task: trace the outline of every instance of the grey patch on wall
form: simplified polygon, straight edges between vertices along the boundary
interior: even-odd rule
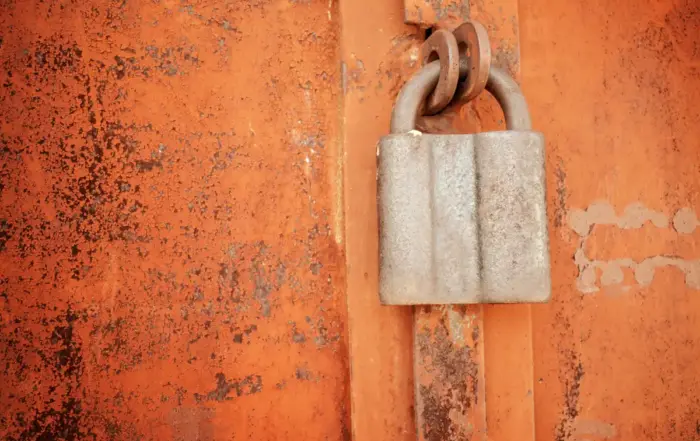
[[[585,253],[585,245],[595,225],[614,225],[621,229],[637,229],[649,222],[657,228],[667,228],[671,225],[678,234],[692,234],[699,224],[695,211],[689,208],[681,208],[672,216],[648,208],[638,202],[628,205],[619,216],[612,205],[605,201],[595,201],[585,210],[575,209],[568,212],[568,225],[580,238],[578,247],[575,252],[574,261],[579,271],[575,282],[578,290],[583,293],[592,293],[600,291],[601,287],[620,285],[624,282],[624,269],[633,271],[635,282],[640,286],[648,286],[653,282],[656,268],[667,267],[675,267],[683,273],[688,288],[700,290],[700,259],[690,260],[674,256],[662,255],[650,256],[640,261],[636,261],[630,258],[622,258],[610,260],[591,260]],[[622,286],[622,290],[629,290],[630,286]]]

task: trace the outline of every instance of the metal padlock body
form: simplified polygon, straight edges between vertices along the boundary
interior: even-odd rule
[[[378,190],[380,229],[380,298],[384,304],[448,304],[545,302],[550,298],[551,286],[545,193],[544,140],[542,133],[526,130],[511,130],[465,135],[426,134],[413,130],[383,137],[378,146]],[[523,123],[513,120],[512,109],[504,108],[509,127]],[[513,81],[508,92],[518,89]]]

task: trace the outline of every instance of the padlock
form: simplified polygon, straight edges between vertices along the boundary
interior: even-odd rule
[[[407,82],[397,99],[392,117],[391,134],[382,138],[378,145],[378,196],[380,269],[379,292],[382,303],[397,305],[427,304],[524,303],[548,301],[551,293],[549,249],[545,194],[544,136],[532,130],[527,104],[517,84],[505,71],[491,67],[486,88],[503,108],[507,130],[474,134],[427,134],[414,130],[421,105],[436,83],[440,72],[439,63],[433,61]]]

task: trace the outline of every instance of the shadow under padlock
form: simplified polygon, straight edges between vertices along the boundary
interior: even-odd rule
[[[440,69],[439,63],[429,63],[406,84],[397,98],[392,117],[392,134],[381,138],[378,148],[378,194],[380,265],[379,289],[381,301],[386,304],[445,304],[546,302],[551,294],[550,268],[545,196],[544,139],[543,134],[532,131],[526,102],[516,83],[503,70],[491,68],[486,88],[502,106],[507,130],[469,134],[428,134],[414,130],[418,113],[423,101],[437,81]]]

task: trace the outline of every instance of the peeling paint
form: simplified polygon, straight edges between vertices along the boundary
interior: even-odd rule
[[[623,283],[624,279],[623,269],[631,269],[635,280],[642,287],[649,286],[653,281],[656,268],[671,267],[678,269],[684,276],[686,286],[691,289],[700,290],[700,260],[687,260],[679,258],[660,256],[653,256],[638,262],[628,258],[618,259],[609,261],[589,260],[585,255],[582,249],[577,249],[574,259],[579,271],[576,283],[578,290],[584,293],[597,292],[601,289],[597,286],[598,272],[601,271],[600,282],[602,286],[618,285]],[[623,290],[629,290],[629,286],[624,286]]]
[[[589,235],[592,227],[595,225],[615,225],[623,229],[640,228],[645,222],[650,222],[655,226],[661,228],[668,228],[668,218],[662,213],[646,208],[642,203],[635,203],[628,205],[620,216],[616,215],[615,210],[610,204],[604,201],[598,201],[591,204],[587,210],[571,210],[568,217],[569,225],[578,235],[584,237]]]
[[[103,0],[63,2],[53,0],[0,1],[0,7],[0,291],[0,439],[9,441],[64,440],[211,440],[280,439],[292,432],[306,439],[341,439],[348,427],[346,322],[344,254],[336,174],[340,160],[339,37],[337,2],[309,2],[289,11],[270,1],[217,4],[200,0],[139,2]],[[304,364],[316,378],[279,389],[275,385],[292,383],[296,367]],[[297,334],[290,333],[289,320],[298,325]],[[260,402],[286,403],[279,406],[260,406]],[[308,156],[309,169],[299,168]],[[297,130],[299,144],[289,135]]]
[[[697,285],[698,233],[696,215],[700,205],[698,130],[700,122],[697,28],[700,23],[700,4],[690,0],[645,3],[623,0],[598,4],[583,0],[560,2],[529,0],[517,2],[522,52],[522,85],[536,130],[543,132],[547,140],[548,200],[553,294],[550,303],[531,307],[532,314],[534,399],[534,431],[496,439],[579,441],[623,440],[668,441],[698,438],[700,367],[696,361],[700,335],[700,298]],[[517,414],[512,412],[507,425],[511,426]],[[493,382],[487,372],[487,391]],[[493,419],[489,413],[489,436]],[[527,376],[526,367],[517,372]]]
[[[416,324],[415,358],[416,368],[416,409],[419,425],[419,439],[427,441],[441,441],[449,439],[477,439],[485,433],[485,416],[483,394],[483,365],[480,343],[481,336],[475,316],[476,311],[471,308],[453,306],[435,307],[422,307],[417,311]],[[432,319],[439,314],[441,318],[437,324]]]
[[[692,234],[696,228],[700,225],[696,213],[690,208],[685,207],[677,211],[673,218],[673,226],[675,230],[679,233],[686,234]]]
[[[614,225],[621,229],[638,229],[648,222],[658,228],[669,228],[669,218],[672,218],[673,229],[680,234],[692,234],[696,227],[697,217],[694,211],[688,208],[682,208],[670,217],[660,212],[648,209],[641,202],[628,205],[619,217],[608,202],[600,201],[590,205],[587,210],[572,210],[568,215],[569,226],[580,238],[578,247],[574,255],[574,261],[578,270],[575,287],[582,293],[598,292],[601,287],[620,285],[624,282],[624,269],[630,270],[638,286],[645,287],[651,284],[658,268],[671,267],[678,269],[683,275],[687,287],[700,291],[700,259],[694,260],[662,255],[650,256],[639,261],[628,258],[620,258],[612,260],[592,260],[587,257],[585,251],[586,241],[592,233],[595,225]],[[623,291],[629,290],[631,286],[622,286]]]
[[[216,388],[206,394],[194,393],[195,402],[199,403],[207,401],[226,401],[231,400],[237,397],[259,393],[263,390],[262,378],[258,375],[249,375],[242,379],[229,381],[223,373],[216,373]]]

